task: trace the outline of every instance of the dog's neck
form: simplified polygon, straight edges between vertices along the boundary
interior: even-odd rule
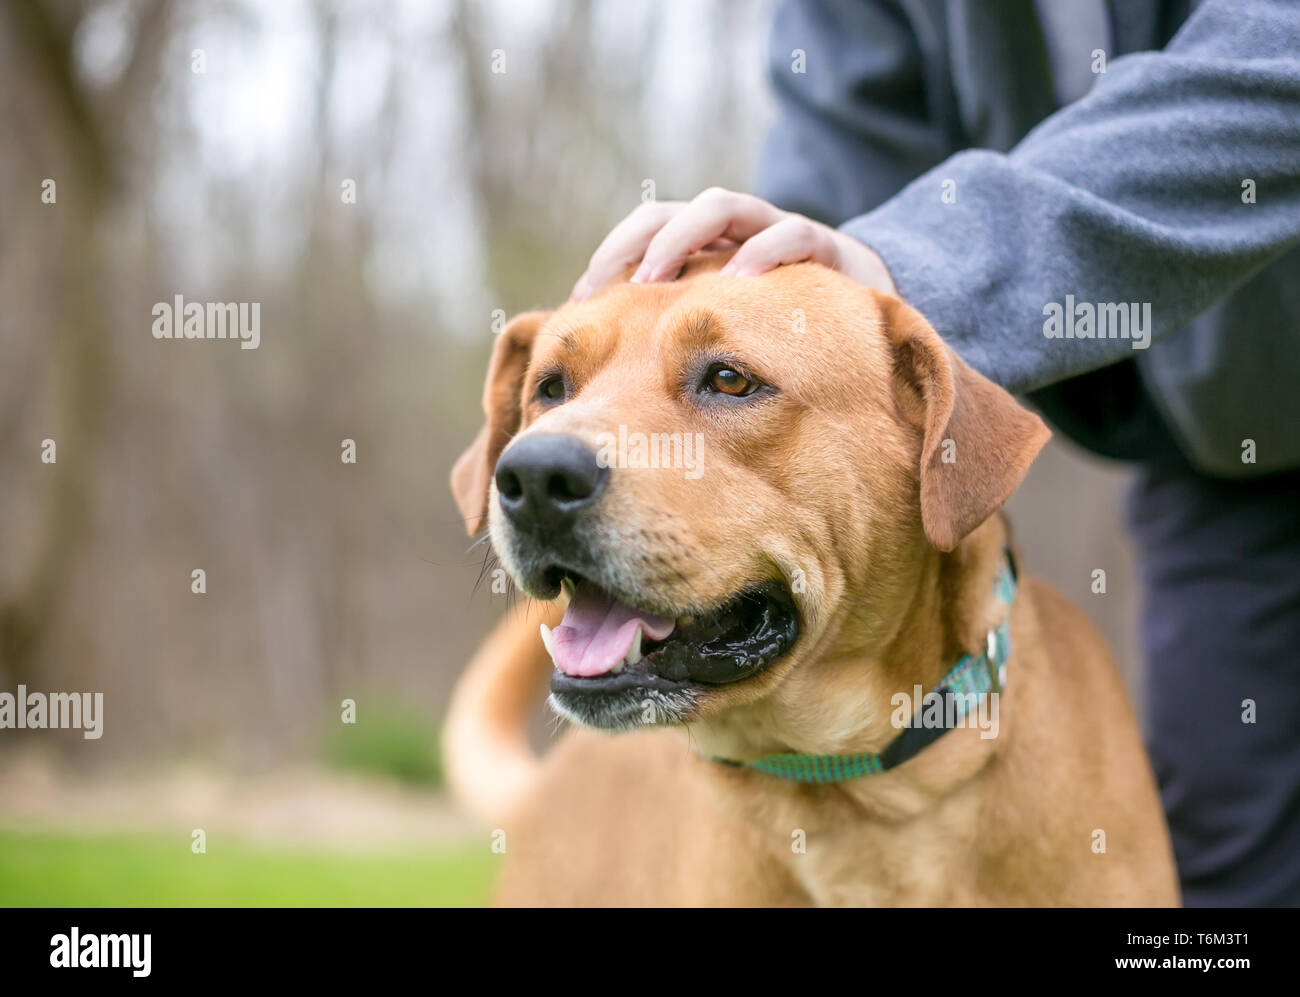
[[[702,761],[702,772],[714,785],[713,797],[727,813],[755,829],[814,904],[890,903],[901,897],[929,896],[935,902],[960,888],[937,877],[943,863],[917,866],[912,829],[923,825],[932,839],[928,853],[971,847],[983,801],[982,790],[1000,739],[984,739],[975,727],[950,730],[902,766],[877,775],[812,787],[747,769]],[[893,632],[875,651],[847,649],[845,656],[805,663],[789,677],[804,684],[787,702],[802,706],[778,708],[754,706],[729,722],[692,732],[695,750],[716,757],[745,758],[773,751],[827,754],[878,752],[899,733],[889,720],[892,694],[934,689],[961,654],[979,650],[988,632],[1009,610],[993,596],[993,582],[1009,543],[1009,530],[999,515],[984,524],[947,555],[928,550],[909,586],[912,597]],[[919,826],[912,818],[942,806],[945,815]],[[755,740],[750,725],[759,725],[763,740]],[[705,740],[720,736],[721,750]]]
[[[1010,533],[1002,517],[996,515],[963,540],[956,550],[943,554],[929,547],[907,561],[913,573],[897,580],[889,612],[863,615],[861,602],[845,597],[837,619],[827,626],[796,669],[764,700],[690,726],[692,743],[701,755],[742,760],[779,752],[795,752],[810,755],[850,755],[879,752],[900,733],[891,719],[895,694],[905,694],[912,703],[918,688],[925,694],[934,689],[963,654],[981,652],[990,629],[1000,623],[1007,610],[993,595],[993,580],[1002,562]],[[843,783],[844,792],[866,801],[902,780],[869,778]],[[947,757],[952,748],[937,743],[923,752],[909,768],[923,774],[935,767],[924,755]],[[952,779],[966,778],[970,761],[988,757],[988,750],[975,750],[950,769]],[[967,744],[966,730],[944,737]],[[770,779],[762,774],[743,773],[744,778]]]

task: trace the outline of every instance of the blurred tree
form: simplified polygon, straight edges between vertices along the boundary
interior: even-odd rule
[[[34,250],[42,257],[57,261],[61,278],[40,302],[44,313],[24,316],[49,334],[33,351],[32,364],[10,367],[15,403],[0,410],[0,436],[18,440],[23,406],[42,385],[56,398],[53,437],[62,447],[62,460],[49,469],[40,508],[30,529],[36,541],[21,570],[26,574],[0,592],[0,665],[14,683],[32,681],[32,662],[69,592],[69,581],[92,522],[90,502],[105,406],[114,378],[103,309],[105,288],[100,284],[100,222],[120,188],[129,116],[157,79],[158,61],[170,28],[169,0],[152,0],[137,7],[129,60],[116,84],[99,93],[84,85],[76,70],[75,37],[91,3],[28,0],[3,6],[9,29],[4,89],[12,95],[3,120],[12,132],[5,140],[23,159],[9,186],[31,192],[29,201],[12,209],[27,218],[40,211],[45,245]],[[56,179],[58,211],[48,210],[39,200],[41,177]],[[0,252],[0,266],[30,248],[8,240]],[[27,477],[39,469],[31,450],[37,441],[26,441]]]

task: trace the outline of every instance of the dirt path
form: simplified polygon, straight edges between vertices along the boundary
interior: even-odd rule
[[[63,771],[39,753],[0,753],[0,829],[97,833],[182,833],[188,838],[195,827],[261,844],[367,851],[467,844],[486,839],[486,833],[456,811],[446,796],[310,767],[287,768],[256,775],[240,775],[202,766],[174,766],[153,771],[93,777]]]

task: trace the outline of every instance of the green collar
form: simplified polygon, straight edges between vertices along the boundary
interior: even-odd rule
[[[770,754],[751,760],[711,759],[726,765],[744,767],[779,778],[803,783],[824,784],[857,779],[889,770],[910,759],[949,730],[966,725],[965,718],[975,711],[985,695],[997,695],[1004,687],[1006,663],[1010,652],[1010,607],[1015,595],[1017,575],[1013,556],[1008,548],[995,578],[994,595],[1009,608],[1004,620],[988,632],[985,649],[977,655],[965,654],[954,666],[938,686],[920,700],[903,730],[881,752],[843,755],[810,755],[792,752]]]

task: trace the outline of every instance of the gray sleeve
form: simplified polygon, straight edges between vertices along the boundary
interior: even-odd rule
[[[769,75],[780,113],[766,138],[753,191],[775,205],[835,225],[878,206],[915,177],[942,161],[954,149],[934,120],[926,92],[924,58],[910,23],[897,4],[884,0],[782,0],[774,14],[768,53]]]
[[[1132,342],[1118,339],[1047,339],[1045,309],[1053,302],[1150,302],[1153,338],[1175,331],[1300,241],[1300,3],[1262,0],[1205,0],[1164,50],[1114,59],[1087,96],[1046,119],[1007,154],[973,150],[957,154],[916,180],[880,207],[843,225],[843,229],[881,254],[900,290],[969,362],[1014,392],[1028,391],[1132,356]],[[1243,181],[1254,181],[1256,203],[1243,203]],[[945,180],[954,181],[955,202],[943,202]]]

